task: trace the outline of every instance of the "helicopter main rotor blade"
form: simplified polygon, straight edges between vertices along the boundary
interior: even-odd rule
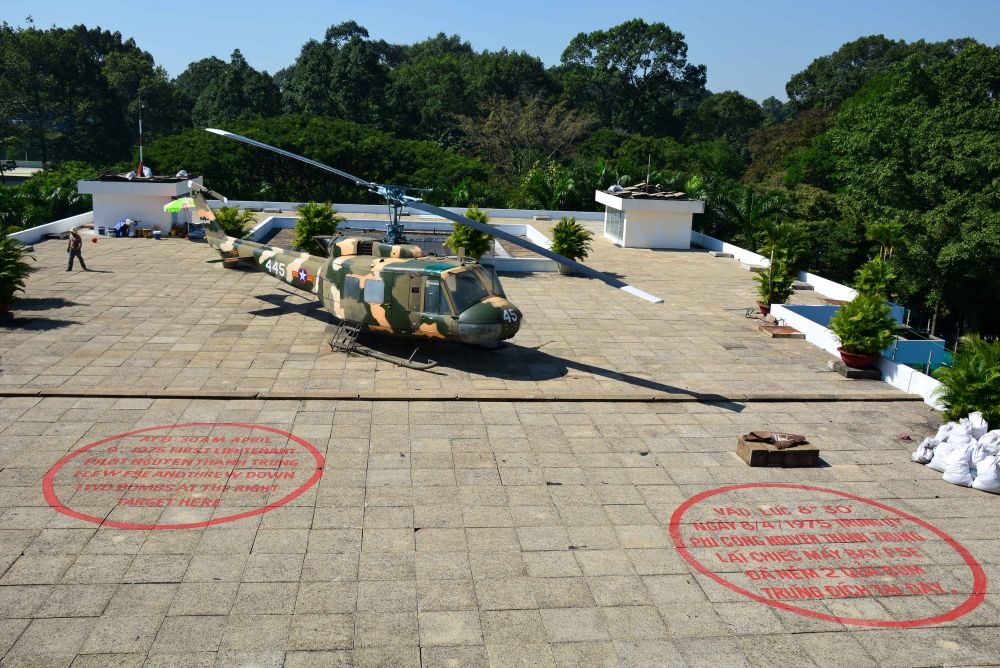
[[[663,299],[634,287],[625,282],[583,264],[560,255],[548,249],[501,230],[491,225],[472,220],[466,217],[418,200],[407,199],[405,206],[437,215],[454,222],[463,224],[504,240],[570,267],[577,272],[601,281],[612,287],[619,289],[653,303],[663,303]]]
[[[208,193],[220,201],[224,204],[228,204],[228,198],[223,195],[200,184],[190,179],[187,184],[190,189]]]
[[[355,183],[357,185],[371,189],[376,188],[378,184],[375,184],[335,168],[294,153],[267,144],[247,137],[219,129],[211,128],[206,128],[207,131],[217,135],[237,140],[259,148],[262,148],[305,163],[340,176]]]

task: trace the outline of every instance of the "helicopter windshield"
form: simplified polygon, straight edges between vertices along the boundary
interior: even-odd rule
[[[487,281],[485,276],[480,276],[478,272],[469,270],[445,276],[445,283],[450,293],[457,312],[461,313],[486,298],[492,295],[492,280]]]

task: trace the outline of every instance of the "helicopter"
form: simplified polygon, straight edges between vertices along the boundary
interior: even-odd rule
[[[429,204],[412,194],[422,189],[370,182],[335,168],[247,137],[211,127],[206,131],[295,159],[350,180],[386,200],[390,212],[385,237],[380,241],[362,237],[315,237],[327,249],[328,258],[227,236],[215,220],[201,192],[226,201],[224,197],[192,181],[198,214],[207,221],[206,241],[226,259],[236,259],[270,275],[299,290],[313,294],[340,323],[330,347],[366,355],[411,368],[426,369],[437,364],[432,361],[422,362],[404,358],[394,356],[357,344],[357,336],[362,330],[435,340],[453,341],[484,347],[494,347],[516,335],[523,321],[523,313],[508,299],[494,268],[469,258],[426,255],[419,245],[409,243],[399,218],[403,207],[416,209],[469,226],[571,267],[573,270],[657,304],[664,301],[626,283],[497,228]]]

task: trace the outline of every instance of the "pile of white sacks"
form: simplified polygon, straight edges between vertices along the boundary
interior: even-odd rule
[[[935,436],[926,438],[912,455],[912,460],[925,465],[932,469],[943,473],[943,479],[950,483],[993,493],[1000,494],[1000,430],[988,431],[988,426],[981,413],[975,412],[955,423],[948,423],[939,428]]]

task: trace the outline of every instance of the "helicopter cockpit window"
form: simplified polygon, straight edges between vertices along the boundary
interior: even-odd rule
[[[365,282],[364,289],[364,301],[369,304],[382,304],[384,300],[384,281],[370,279]]]
[[[491,293],[496,296],[506,297],[505,293],[503,289],[496,271],[493,267],[489,267],[488,269],[490,284],[491,282]]]
[[[424,296],[424,303],[423,312],[430,314],[450,314],[450,309],[445,294],[440,288],[439,280],[428,280],[425,285]]]
[[[360,301],[361,295],[359,278],[356,276],[346,276],[344,283],[344,298],[356,301]]]
[[[448,275],[445,279],[446,285],[450,292],[457,311],[461,313],[491,295],[481,279],[470,271]]]

